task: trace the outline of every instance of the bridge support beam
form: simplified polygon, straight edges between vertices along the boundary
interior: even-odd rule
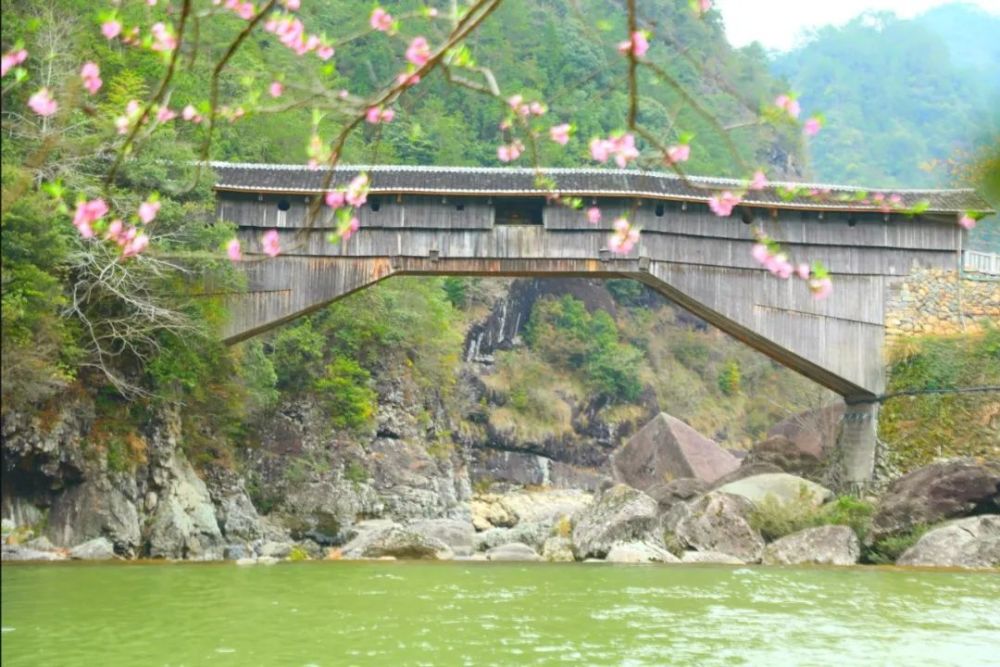
[[[879,405],[876,401],[867,403],[848,404],[843,418],[838,447],[840,462],[840,482],[855,491],[861,491],[873,480],[877,445],[877,430]]]

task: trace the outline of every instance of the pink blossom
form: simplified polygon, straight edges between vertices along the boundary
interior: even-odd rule
[[[158,0],[147,0],[147,5],[153,7],[151,6],[156,6]]]
[[[283,93],[284,87],[282,83],[278,81],[273,81],[269,87],[269,94],[274,98],[280,97]]]
[[[531,114],[537,116],[543,116],[546,112],[546,107],[538,101],[532,101],[529,106],[529,110]]]
[[[265,254],[271,257],[276,257],[280,252],[280,243],[278,231],[273,229],[264,233],[262,237],[262,249]]]
[[[392,121],[395,113],[393,109],[385,109],[381,107],[370,107],[366,113],[366,121],[372,124],[387,123]]]
[[[628,163],[639,156],[639,152],[635,145],[635,140],[633,134],[624,134],[624,135],[607,139],[595,139],[591,141],[590,149],[593,159],[600,162],[605,162],[608,158],[613,156],[617,165],[621,168],[626,167]]]
[[[392,29],[393,19],[390,14],[380,7],[376,7],[372,12],[370,19],[370,25],[375,31],[388,32]]]
[[[977,225],[976,220],[970,214],[966,212],[959,216],[958,220],[958,224],[963,228],[967,230],[973,229]]]
[[[83,81],[83,85],[92,96],[101,88],[102,84],[99,67],[96,63],[87,61],[82,67],[80,75]]]
[[[177,44],[176,38],[165,24],[161,22],[156,22],[151,28],[151,32],[154,38],[154,40],[150,47],[154,51],[169,53],[175,49]]]
[[[149,241],[149,237],[145,234],[137,234],[124,248],[122,254],[123,257],[129,257],[137,255],[142,252],[148,247]]]
[[[620,218],[615,219],[612,226],[616,233],[624,236],[629,230],[630,224],[627,219],[623,217],[618,217]]]
[[[705,14],[712,8],[713,4],[712,0],[698,0],[698,7],[701,14]]]
[[[46,117],[54,114],[58,108],[58,104],[51,96],[48,88],[42,88],[33,94],[29,99],[27,104],[35,113],[41,116]]]
[[[762,243],[756,243],[751,250],[752,257],[760,264],[766,264],[771,256],[770,250],[766,244]]]
[[[524,150],[524,145],[520,140],[516,140],[508,145],[503,145],[497,148],[498,159],[503,162],[510,162],[518,159]]]
[[[350,220],[347,226],[341,234],[341,237],[345,240],[349,239],[354,233],[358,231],[360,224],[359,219],[355,216],[350,219]]]
[[[126,115],[116,117],[115,124],[118,134],[123,135],[127,134],[129,130],[130,126],[130,120]]]
[[[550,138],[555,142],[561,145],[566,145],[570,138],[570,134],[571,126],[568,124],[561,124],[550,127]]]
[[[808,284],[814,298],[818,300],[824,299],[832,293],[833,289],[833,285],[831,279],[827,277],[822,278],[814,278],[809,280]]]
[[[106,215],[109,209],[106,203],[103,199],[99,198],[91,201],[82,201],[78,202],[74,215],[73,224],[84,238],[91,238],[94,234],[90,225]]]
[[[419,83],[421,79],[418,75],[405,72],[398,75],[396,80],[398,85],[413,86]],[[345,93],[347,91],[341,91]]]
[[[27,59],[28,53],[25,49],[20,49],[16,51],[11,51],[1,57],[0,58],[0,77],[5,76],[11,68],[22,63]]]
[[[109,20],[101,24],[101,31],[106,39],[113,39],[119,35],[122,30],[122,26],[120,22],[116,20]]]
[[[229,259],[234,262],[242,260],[241,245],[238,239],[234,238],[227,243],[227,254]]]
[[[163,106],[158,109],[157,114],[157,121],[161,123],[169,122],[170,121],[177,117],[177,113],[170,109],[169,107]]]
[[[141,204],[138,209],[138,215],[143,224],[148,224],[154,220],[158,213],[161,206],[160,201],[146,201]]]
[[[649,42],[645,31],[636,31],[632,33],[630,40],[619,43],[618,48],[619,51],[626,54],[630,52],[637,58],[644,56],[649,48]]]
[[[198,113],[193,106],[189,104],[190,105],[185,106],[181,113],[182,117],[185,121],[191,121],[198,117]]]
[[[734,207],[741,202],[741,197],[729,191],[725,191],[717,195],[712,196],[708,201],[709,208],[719,217],[726,217],[730,216]]]
[[[602,163],[608,161],[611,151],[611,143],[605,139],[595,138],[590,142],[590,149],[591,155],[594,160]]]
[[[816,117],[811,117],[804,122],[803,131],[807,136],[814,136],[819,133],[822,126],[822,122],[820,118]]]
[[[586,210],[586,215],[587,219],[590,224],[597,224],[601,221],[602,215],[600,210],[597,206],[592,206]]]
[[[670,163],[674,164],[687,161],[690,155],[690,144],[680,144],[668,147],[667,152],[667,158]]]
[[[334,209],[342,207],[345,203],[345,194],[341,191],[331,191],[326,193],[325,198],[326,205]]]
[[[358,207],[362,206],[366,203],[369,184],[368,176],[365,174],[360,174],[349,183],[345,192],[345,201],[352,206]]]
[[[289,11],[295,11],[299,10],[300,6],[300,0],[285,0],[284,5]]]
[[[811,274],[811,271],[809,265],[805,263],[799,263],[796,267],[795,271],[797,276],[803,280],[808,280]]]
[[[249,21],[251,19],[255,16],[255,8],[252,2],[246,2],[239,5],[236,9],[236,13],[241,19]]]
[[[334,47],[324,44],[319,46],[316,50],[316,54],[320,59],[325,61],[330,59],[335,53]]]
[[[121,236],[124,229],[124,222],[120,219],[116,219],[111,222],[105,235],[105,239],[117,242]]]
[[[406,59],[418,68],[423,67],[429,61],[431,54],[428,42],[425,37],[419,36],[411,41],[405,53]]]
[[[758,169],[754,174],[748,186],[749,190],[762,190],[768,186],[768,181],[763,171]]]
[[[774,102],[775,106],[784,111],[793,119],[797,119],[800,114],[801,110],[799,102],[789,94],[782,94],[777,97]]]

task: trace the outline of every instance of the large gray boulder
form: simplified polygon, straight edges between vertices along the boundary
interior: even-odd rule
[[[495,547],[486,552],[487,559],[493,561],[541,561],[542,557],[531,547],[522,543],[510,543]]]
[[[674,538],[680,548],[724,553],[749,563],[759,562],[765,546],[763,537],[750,526],[749,517],[754,505],[744,497],[715,490],[686,506],[686,514],[677,522],[674,532]]]
[[[741,560],[731,555],[719,552],[707,551],[684,551],[681,556],[681,562],[685,563],[700,564],[712,564],[741,565],[746,564]]]
[[[831,565],[855,565],[860,557],[860,543],[853,529],[847,526],[828,525],[806,529],[786,536],[768,545],[763,553],[763,564],[808,564]]]
[[[467,556],[472,553],[475,531],[471,522],[451,519],[424,519],[411,522],[406,527],[411,530],[426,536],[439,540],[451,548],[456,556]]]
[[[5,561],[56,561],[65,560],[66,557],[61,553],[49,551],[44,551],[16,545],[3,544],[0,548],[0,560]]]
[[[378,533],[362,550],[361,555],[367,558],[376,558],[391,557],[401,559],[447,560],[453,559],[453,551],[442,541],[402,527],[394,527]]]
[[[71,486],[55,497],[49,514],[47,537],[56,545],[73,546],[101,536],[109,538],[119,553],[128,556],[137,556],[142,542],[140,528],[139,513],[134,503],[106,478],[102,477]]]
[[[578,558],[582,559],[590,557],[603,558],[616,542],[646,541],[656,544],[663,543],[658,528],[656,502],[642,492],[622,483],[606,490],[595,499],[594,504],[577,515],[572,535]]]
[[[611,563],[635,564],[648,563],[677,563],[681,561],[661,546],[644,542],[630,542],[626,543],[618,543],[612,546],[605,557],[605,561]]]
[[[982,515],[953,521],[926,533],[898,559],[897,564],[901,565],[976,568],[1000,567],[1000,515]]]
[[[475,534],[473,545],[475,551],[485,551],[501,545],[518,542],[528,544],[535,548],[540,548],[551,534],[551,524],[542,522],[534,522],[530,523],[519,523],[512,528],[494,528]]]
[[[739,467],[739,462],[733,455],[680,420],[665,413],[660,413],[649,422],[626,443],[613,453],[611,459],[613,471],[616,479],[643,491],[656,484],[679,478],[693,478],[709,483]]]
[[[154,558],[204,558],[217,549],[221,555],[224,542],[215,514],[215,509],[205,483],[198,477],[188,461],[175,453],[171,456],[170,465],[164,472],[168,477],[163,494],[159,499],[148,528],[147,539],[150,556]]]
[[[645,493],[656,501],[661,513],[666,513],[676,504],[691,500],[709,491],[709,485],[702,481],[694,478],[680,478],[667,482],[657,483],[645,489]]]
[[[896,480],[889,486],[876,508],[869,536],[873,542],[884,537],[909,531],[919,525],[931,525],[949,519],[984,513],[1000,513],[1000,462],[979,463],[972,459],[955,459],[927,465]]]
[[[69,551],[70,558],[80,560],[109,560],[115,558],[114,546],[111,541],[106,538],[100,537],[88,541],[74,547]]]
[[[786,473],[766,473],[731,482],[717,489],[718,492],[741,496],[757,505],[769,496],[782,503],[808,502],[817,507],[835,496],[833,492],[826,488],[809,480]]]

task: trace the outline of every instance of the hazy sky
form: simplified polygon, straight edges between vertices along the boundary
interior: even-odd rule
[[[754,41],[760,41],[766,48],[784,50],[792,47],[800,37],[802,30],[829,24],[840,25],[868,10],[890,10],[903,17],[911,17],[939,5],[948,4],[950,0],[715,0],[715,6],[723,15],[729,41],[736,46],[742,46]],[[965,0],[993,13],[1000,14],[1000,0]]]

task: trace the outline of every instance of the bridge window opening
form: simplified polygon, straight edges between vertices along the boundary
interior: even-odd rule
[[[656,217],[663,217],[665,213],[665,204],[661,202],[656,204],[654,211]]]
[[[741,220],[743,224],[750,225],[753,221],[753,216],[750,210],[746,209],[747,208],[742,208],[740,214]]]
[[[465,209],[465,204],[463,203],[460,203],[456,204],[455,209],[458,211],[464,211]]]
[[[857,217],[852,215],[852,216],[848,217],[847,223],[849,227],[853,227],[852,228],[856,226],[858,221]]]
[[[543,225],[544,198],[535,199],[498,199],[495,204],[495,225]]]
[[[277,207],[279,211],[288,211],[290,208],[290,203],[287,199],[282,199],[277,202]]]
[[[370,198],[369,203],[370,209],[374,212],[378,212],[381,207],[381,200],[378,198]]]

